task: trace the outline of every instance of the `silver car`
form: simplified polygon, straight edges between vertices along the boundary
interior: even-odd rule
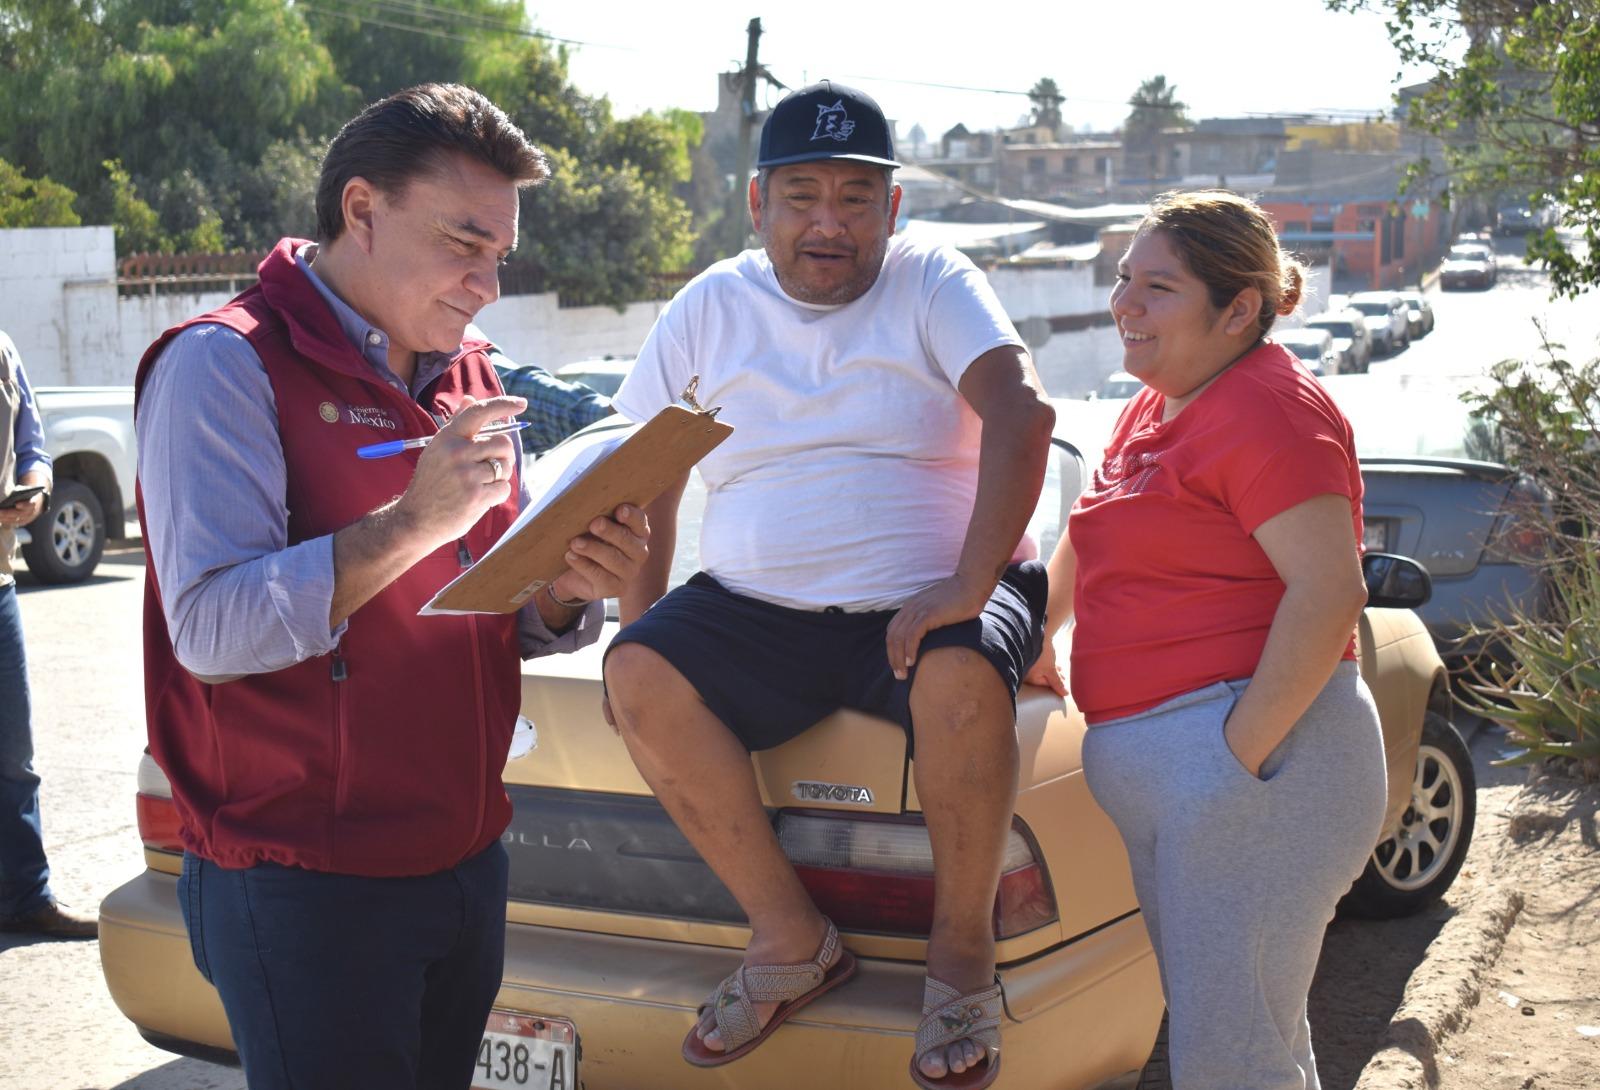
[[[1348,306],[1364,315],[1373,341],[1374,352],[1391,355],[1408,347],[1410,340],[1408,308],[1403,298],[1396,292],[1384,291],[1370,291],[1353,294],[1348,301]]]
[[[1359,311],[1342,309],[1317,315],[1308,319],[1306,323],[1308,328],[1323,329],[1333,335],[1335,348],[1341,352],[1348,365],[1341,371],[1345,373],[1354,372],[1365,373],[1368,369],[1372,355],[1372,344],[1365,317]]]

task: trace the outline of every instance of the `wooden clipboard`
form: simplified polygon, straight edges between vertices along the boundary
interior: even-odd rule
[[[535,593],[568,569],[564,557],[571,539],[585,534],[595,517],[612,513],[622,503],[644,507],[732,433],[733,427],[715,420],[715,411],[696,411],[671,404],[588,469],[564,493],[461,576],[431,603],[432,608],[451,611],[509,613],[521,608]]]

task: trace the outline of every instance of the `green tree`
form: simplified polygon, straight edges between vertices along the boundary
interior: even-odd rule
[[[465,82],[497,102],[543,149],[566,154],[544,205],[572,211],[574,219],[543,217],[539,257],[518,255],[522,279],[585,301],[625,303],[661,272],[676,271],[691,253],[686,206],[691,158],[702,137],[697,116],[679,111],[616,120],[607,98],[583,94],[568,79],[567,50],[532,29],[519,0],[235,0],[0,0],[0,155],[31,178],[50,178],[77,194],[73,210],[86,221],[115,224],[119,250],[264,248],[281,235],[311,232],[315,183],[325,143],[361,104],[418,81]],[[568,261],[553,252],[559,245],[585,257]],[[541,194],[525,197],[529,221]]]
[[[1397,95],[1408,124],[1442,138],[1442,163],[1424,158],[1410,170],[1413,183],[1444,177],[1454,198],[1477,196],[1489,201],[1502,194],[1554,205],[1587,242],[1585,247],[1570,250],[1553,228],[1529,239],[1528,259],[1548,266],[1555,294],[1574,296],[1600,282],[1600,48],[1600,0],[1567,0],[1561,4],[1536,0],[1326,0],[1333,10],[1373,10],[1386,14],[1388,32],[1403,63],[1433,70],[1426,84]]]
[[[617,165],[581,161],[561,148],[549,152],[551,176],[542,186],[528,191],[524,201],[519,250],[513,261],[514,274],[521,274],[529,291],[557,290],[568,304],[616,304],[651,297],[654,275],[683,268],[691,255],[693,239],[687,208],[676,197],[650,185],[638,167],[628,163]]]
[[[297,9],[280,0],[87,0],[0,0],[0,153],[35,173],[46,173],[79,192],[79,213],[106,223],[127,202],[114,177],[99,166],[109,155],[120,162],[127,186],[143,195],[158,212],[161,233],[174,245],[239,245],[251,236],[238,180],[260,170],[267,152],[282,142],[329,134],[354,101]],[[128,228],[149,243],[141,228]]]
[[[373,102],[399,90],[424,82],[459,82],[474,68],[473,56],[487,46],[524,39],[533,33],[527,28],[521,0],[320,0],[304,10],[318,40],[327,48],[342,79],[355,89],[362,103]]]
[[[119,258],[134,253],[173,252],[172,240],[161,229],[159,217],[153,208],[139,197],[135,185],[118,160],[106,160],[102,164],[108,179],[107,190],[109,205],[105,215],[95,218],[100,222],[110,222],[114,229],[116,253]]]
[[[72,190],[48,178],[29,179],[20,168],[0,158],[0,228],[77,226],[82,222],[72,207],[76,196]]]
[[[1031,104],[1031,117],[1033,125],[1047,128],[1053,133],[1060,129],[1062,122],[1061,108],[1065,98],[1052,78],[1040,78],[1027,94]]]
[[[1143,138],[1151,137],[1164,129],[1187,127],[1190,123],[1186,113],[1187,105],[1176,98],[1176,85],[1169,85],[1164,75],[1159,74],[1142,82],[1138,89],[1128,101],[1131,111],[1124,124],[1125,135]]]

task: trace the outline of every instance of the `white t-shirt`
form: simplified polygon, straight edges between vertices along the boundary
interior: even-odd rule
[[[1023,344],[981,271],[957,251],[891,239],[879,279],[864,296],[844,305],[799,303],[782,291],[765,251],[754,250],[716,264],[685,286],[660,315],[613,403],[629,419],[645,420],[676,400],[694,374],[700,376],[697,398],[736,430],[698,465],[708,492],[701,537],[700,566],[730,590],[792,608],[895,609],[915,592],[954,573],[976,496],[981,421],[955,387],[970,363],[993,347]]]

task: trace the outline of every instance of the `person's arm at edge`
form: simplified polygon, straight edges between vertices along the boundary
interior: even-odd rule
[[[619,619],[623,627],[640,616],[666,592],[675,553],[678,508],[690,477],[686,470],[644,509],[651,536],[649,554],[637,577],[624,587],[619,597]]]
[[[1067,687],[1057,658],[1054,639],[1074,613],[1074,588],[1077,566],[1076,554],[1067,531],[1067,526],[1063,524],[1056,547],[1047,563],[1048,593],[1041,654],[1024,678],[1025,683],[1045,687],[1063,697],[1067,694]]]
[[[1252,533],[1287,588],[1276,610],[1256,672],[1232,711],[1224,729],[1225,739],[1241,765],[1256,775],[1264,759],[1281,743],[1327,682],[1342,655],[1367,598],[1347,495],[1327,492],[1304,501],[1266,520]]]
[[[44,448],[42,424],[28,379],[19,354],[14,354],[14,371],[20,396],[18,409],[13,424],[15,467],[15,483],[19,486],[43,486],[48,490],[53,484],[52,460]],[[28,525],[44,512],[45,496],[41,494],[0,513],[0,524],[15,527]]]
[[[957,568],[951,577],[909,598],[890,623],[886,636],[887,654],[896,677],[903,679],[914,664],[921,639],[930,629],[978,616],[1013,555],[1035,507],[1043,484],[1055,412],[1044,393],[1026,349],[1004,344],[980,355],[964,371],[957,388],[983,422],[977,492]]]

